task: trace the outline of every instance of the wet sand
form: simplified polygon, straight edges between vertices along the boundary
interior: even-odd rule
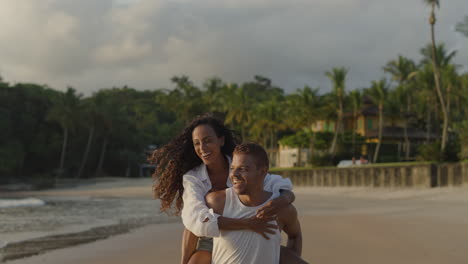
[[[431,264],[441,263],[468,264],[468,187],[421,190],[346,188],[300,188],[295,190],[297,198],[295,204],[299,211],[303,234],[303,258],[312,263],[345,263],[350,264],[375,263],[388,264],[392,263]],[[79,264],[90,263],[112,264],[127,263],[179,263],[182,226],[180,222],[176,223],[149,225],[126,233],[90,243],[47,252],[40,255],[8,262],[12,264],[46,263],[50,264],[61,263]],[[133,186],[128,189],[124,187],[113,188],[113,194],[120,193],[124,195],[147,195],[148,186]],[[109,195],[109,190],[104,187],[98,188],[69,191],[69,195]],[[61,195],[67,195],[67,190],[61,190]],[[54,191],[49,191],[46,195],[54,195]]]

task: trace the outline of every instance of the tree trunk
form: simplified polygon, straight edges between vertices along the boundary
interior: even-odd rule
[[[352,147],[353,157],[355,157],[356,151],[355,143],[356,139],[356,130],[355,132],[357,125],[357,111],[356,107],[354,107],[353,116],[352,137]]]
[[[379,104],[379,126],[378,141],[375,152],[374,153],[373,163],[376,163],[378,158],[379,153],[382,139],[383,129],[383,104],[381,101]]]
[[[339,108],[338,113],[337,122],[335,126],[335,131],[334,136],[330,150],[330,153],[334,159],[334,157],[336,152],[337,139],[339,131],[340,132],[342,124],[343,106],[341,96],[341,92],[338,92]]]
[[[89,133],[88,139],[86,147],[81,164],[77,175],[77,178],[81,178],[83,172],[86,165],[89,154],[90,149],[94,134],[94,130],[95,130],[94,126],[90,128]]]
[[[302,145],[299,145],[298,148],[297,162],[296,166],[299,167],[301,167],[302,155]]]
[[[440,85],[440,75],[437,63],[436,56],[436,48],[434,28],[435,20],[435,4],[432,4],[432,8],[430,20],[431,28],[432,53],[432,60],[434,76],[435,83],[436,89],[444,119],[443,124],[442,136],[441,143],[441,152],[442,154],[445,150],[447,139],[448,119],[448,115],[444,99]]]
[[[410,151],[410,147],[409,149],[410,144],[408,134],[408,121],[410,110],[410,97],[408,93],[407,96],[407,107],[404,120],[404,131],[405,149],[405,160],[408,161],[409,159]]]
[[[333,157],[335,153],[337,139],[338,135],[338,119],[335,125],[335,128],[334,135],[331,146],[329,152]]]
[[[339,111],[337,121],[335,127],[335,131],[331,147],[330,148],[330,154],[334,157],[336,153],[336,149],[338,134],[341,129],[341,125],[342,113],[343,112]]]
[[[426,125],[426,143],[427,145],[430,141],[431,125],[431,118],[430,103],[430,99],[428,95],[427,98],[427,108]]]
[[[314,146],[315,138],[315,134],[312,130],[312,136],[311,136],[309,145],[310,155],[309,162],[310,160],[310,165],[312,165],[312,162],[314,154]]]
[[[270,145],[269,158],[270,166],[273,166],[274,164],[273,159],[274,161],[274,151],[275,143],[274,132],[272,128],[270,131]],[[266,144],[265,146],[267,146]]]
[[[241,138],[242,136],[241,142],[245,142],[246,141],[245,134],[245,130],[243,125],[241,123]]]
[[[125,177],[129,178],[130,177],[131,167],[130,159],[128,157],[127,160],[127,166],[125,172]]]
[[[451,104],[451,96],[450,98],[452,88],[451,84],[448,84],[447,87],[446,96],[447,104],[446,102],[447,116],[447,126],[450,120]],[[448,126],[447,129],[448,131]],[[448,135],[446,136],[448,137]],[[446,139],[448,140],[448,138]]]
[[[63,175],[64,169],[64,165],[66,150],[68,140],[68,136],[69,132],[68,133],[68,128],[64,127],[63,129],[64,133],[64,136],[63,140],[61,156],[60,160],[59,171],[59,177],[62,177]]]
[[[274,133],[273,129],[271,129],[270,134],[270,149],[272,149],[273,151],[274,147]]]
[[[408,124],[407,120],[405,120],[404,127],[405,149],[405,160],[408,161],[409,159],[410,150],[409,148],[410,142],[409,144],[408,129]]]
[[[98,166],[96,170],[95,175],[97,177],[101,175],[102,173],[103,163],[107,146],[108,142],[108,140],[107,136],[106,136],[103,143],[100,155]]]

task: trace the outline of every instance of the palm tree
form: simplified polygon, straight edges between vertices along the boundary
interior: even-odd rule
[[[321,110],[322,103],[318,88],[313,89],[307,86],[302,89],[298,89],[295,93],[288,96],[286,102],[287,106],[288,126],[297,131],[301,131],[306,132],[306,134],[310,135],[309,146],[310,154],[311,158],[314,154],[314,146],[315,134],[311,127],[322,117],[320,109]],[[300,164],[301,155],[298,155],[298,164]],[[301,154],[300,150],[298,154]]]
[[[264,146],[269,149],[270,161],[274,160],[273,154],[277,146],[277,137],[278,131],[285,128],[284,119],[283,106],[282,102],[283,98],[274,97],[267,101],[262,102],[255,106],[252,112],[252,126],[250,132],[253,138],[257,141],[263,141]]]
[[[99,125],[98,130],[103,138],[97,167],[95,173],[95,177],[100,176],[103,172],[103,167],[107,149],[109,143],[112,135],[115,131],[119,131],[119,126],[123,126],[126,122],[125,121],[125,115],[122,101],[129,99],[127,98],[119,98],[118,95],[119,89],[116,88],[112,89],[101,90],[94,94],[94,103],[97,109],[97,114],[96,118]]]
[[[203,109],[202,93],[200,89],[192,83],[188,76],[176,76],[170,79],[175,84],[175,88],[169,92],[169,101],[165,103],[168,108],[173,110],[183,121],[185,123],[189,122],[194,116],[204,113]]]
[[[460,105],[468,105],[468,73],[463,73],[460,79],[461,84],[461,88],[457,97],[458,98],[460,99]],[[459,107],[459,111],[460,115],[467,116],[468,116],[468,108],[466,107]]]
[[[456,31],[461,33],[468,37],[468,16],[465,16],[464,21],[462,22],[457,23],[456,27]]]
[[[454,58],[457,54],[456,50],[449,52],[446,47],[444,43],[439,43],[436,47],[435,51],[436,57],[436,62],[439,68],[440,69],[445,67],[451,64]],[[429,43],[424,47],[420,50],[420,52],[423,57],[421,61],[421,64],[431,64],[432,66],[432,44]]]
[[[69,135],[70,130],[74,130],[78,123],[79,105],[81,95],[79,93],[77,96],[75,88],[68,87],[66,93],[60,94],[55,103],[48,114],[47,118],[48,120],[57,122],[63,130],[63,138],[62,147],[59,166],[58,175],[60,177],[63,175],[65,158]]]
[[[353,114],[352,131],[352,146],[353,156],[356,152],[356,148],[355,146],[356,138],[356,132],[358,117],[359,110],[361,109],[362,101],[362,95],[360,91],[361,90],[353,90],[349,95],[350,97],[353,109]]]
[[[404,127],[405,149],[405,157],[407,161],[409,159],[410,149],[410,142],[408,136],[408,120],[411,110],[411,93],[408,91],[409,87],[409,82],[415,77],[417,73],[417,69],[415,63],[411,60],[400,55],[397,60],[393,60],[387,63],[388,64],[384,67],[384,71],[389,73],[392,75],[392,79],[399,82],[399,92],[401,96],[400,100],[406,103],[406,114],[403,114],[405,124]]]
[[[461,93],[460,92],[461,84],[461,79],[456,70],[457,66],[452,64],[451,64],[444,67],[441,72],[444,80],[443,85],[445,87],[446,95],[446,104],[448,116],[449,118],[449,122],[451,122],[451,110],[453,98],[452,93],[457,94]]]
[[[435,94],[433,72],[432,65],[428,64],[423,64],[417,73],[415,78],[415,82],[413,84],[415,89],[415,93],[413,108],[418,116],[418,120],[424,120],[426,131],[426,143],[430,142],[432,131],[433,133],[432,124],[433,115],[437,110],[438,105],[437,100],[437,95]]]
[[[89,130],[87,143],[86,146],[77,176],[77,178],[81,178],[86,165],[94,136],[99,116],[98,110],[95,102],[95,98],[91,97],[86,99],[85,100],[82,105],[83,110],[82,111],[85,118],[85,123]]]
[[[230,125],[239,127],[241,131],[242,140],[245,140],[247,136],[247,129],[252,119],[251,112],[252,106],[252,102],[253,98],[247,93],[245,84],[240,86],[234,85],[228,85],[227,87],[225,96],[229,96],[227,102],[225,105],[225,109],[227,113],[225,122]]]
[[[436,47],[434,27],[436,22],[435,9],[440,7],[440,0],[423,0],[427,5],[431,6],[431,11],[429,19],[429,23],[431,28],[432,54],[432,61],[436,91],[438,96],[443,116],[444,121],[443,125],[441,145],[441,152],[443,153],[445,150],[447,140],[448,120],[448,114],[446,106],[446,102],[445,102],[440,83],[440,77],[439,66],[437,62],[436,51]]]
[[[337,122],[335,128],[335,132],[331,147],[330,148],[330,154],[334,157],[336,150],[336,146],[338,133],[342,133],[343,111],[343,99],[345,91],[345,81],[348,70],[343,67],[338,68],[332,68],[332,71],[327,71],[325,74],[331,81],[333,85],[333,90],[335,94],[338,103],[337,118]]]
[[[223,112],[222,100],[219,99],[222,95],[223,89],[225,85],[221,79],[215,77],[209,79],[204,82],[203,86],[205,90],[203,94],[204,103],[205,102],[207,107],[210,112]]]
[[[384,117],[383,110],[384,112],[384,106],[385,100],[387,96],[389,88],[389,84],[387,83],[386,79],[382,79],[379,81],[372,81],[371,87],[365,92],[373,102],[374,104],[378,105],[379,126],[378,131],[378,140],[376,148],[374,153],[373,162],[376,163],[378,158],[379,153],[382,140]]]

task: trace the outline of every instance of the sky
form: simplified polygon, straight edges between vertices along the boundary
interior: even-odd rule
[[[420,61],[420,48],[430,42],[428,19],[430,9],[420,0],[193,0],[0,0],[0,76],[9,83],[26,82],[46,84],[55,89],[64,90],[70,85],[85,95],[102,88],[127,85],[138,90],[172,88],[170,78],[177,75],[187,75],[198,85],[208,78],[217,76],[227,82],[244,82],[252,80],[254,75],[262,75],[271,79],[274,84],[290,92],[305,86],[319,87],[323,93],[331,90],[331,83],[324,73],[334,67],[349,68],[346,89],[350,90],[369,86],[370,82],[385,77],[382,67],[389,61],[401,55]],[[468,0],[443,0],[437,13],[436,36],[437,42],[445,42],[448,50],[459,50],[454,62],[461,65],[460,71],[468,71],[468,38],[454,31],[455,24],[468,15]]]

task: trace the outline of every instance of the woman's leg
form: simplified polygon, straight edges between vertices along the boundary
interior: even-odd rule
[[[197,250],[191,257],[188,263],[189,264],[210,264],[211,262],[211,252],[203,250]]]
[[[184,229],[182,238],[181,255],[181,264],[188,264],[191,257],[196,251],[197,243],[199,238],[187,229]]]

